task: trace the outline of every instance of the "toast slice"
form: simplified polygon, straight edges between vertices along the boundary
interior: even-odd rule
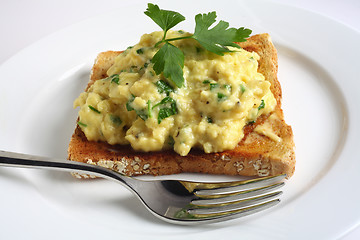
[[[271,114],[260,116],[255,123],[249,124],[244,127],[244,137],[235,149],[216,153],[205,153],[201,150],[193,149],[188,155],[183,157],[171,150],[156,152],[136,152],[128,145],[111,145],[105,142],[88,141],[81,128],[77,126],[69,144],[68,155],[69,160],[94,164],[109,168],[129,176],[143,175],[147,174],[154,175],[163,175],[180,173],[185,172],[250,176],[267,176],[281,174],[287,174],[287,178],[293,175],[295,168],[295,159],[293,135],[291,127],[285,123],[281,103],[282,98],[281,87],[277,77],[278,62],[276,50],[268,33],[251,36],[246,42],[240,43],[241,47],[248,51],[255,51],[260,57],[258,71],[262,73],[271,84],[271,90],[277,102],[275,109]],[[113,63],[116,56],[122,52],[108,51],[99,54],[92,69],[91,77],[87,88],[97,80],[108,77],[106,73],[108,69]],[[89,177],[86,175],[76,174],[77,177]]]

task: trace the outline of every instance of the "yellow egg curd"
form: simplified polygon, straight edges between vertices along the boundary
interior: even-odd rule
[[[245,125],[256,120],[259,115],[271,113],[276,105],[276,101],[270,89],[270,83],[257,71],[259,56],[254,52],[248,52],[243,49],[234,48],[233,51],[220,56],[206,50],[197,42],[193,39],[182,39],[171,43],[183,51],[185,58],[183,71],[184,75],[184,87],[178,88],[161,74],[156,76],[152,66],[151,60],[161,46],[154,47],[163,37],[163,32],[154,32],[142,36],[138,44],[128,49],[115,58],[115,63],[106,71],[109,77],[95,81],[93,85],[75,100],[74,107],[80,107],[79,116],[79,125],[89,141],[105,141],[111,144],[130,144],[133,149],[139,151],[158,151],[171,148],[180,155],[186,156],[193,147],[203,149],[205,153],[217,152],[234,149],[244,136],[243,129]],[[180,37],[188,34],[181,31],[169,31],[166,37],[173,38]]]

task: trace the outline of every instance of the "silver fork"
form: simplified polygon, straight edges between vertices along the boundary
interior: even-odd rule
[[[0,151],[0,166],[46,168],[67,171],[75,171],[81,173],[89,174],[118,181],[137,196],[149,211],[159,218],[168,222],[185,225],[204,223],[218,222],[245,216],[264,210],[275,205],[281,201],[277,198],[282,192],[276,190],[284,185],[285,174],[271,177],[265,177],[242,181],[209,183],[172,180],[163,180],[145,181],[125,176],[117,172],[98,166],[77,162],[60,159],[55,159],[3,151]]]

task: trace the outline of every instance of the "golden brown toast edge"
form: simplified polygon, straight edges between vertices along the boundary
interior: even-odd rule
[[[253,124],[247,125],[244,129],[245,136],[235,149],[217,153],[207,154],[200,150],[192,150],[187,156],[183,157],[170,150],[166,151],[145,153],[133,151],[130,146],[110,145],[104,142],[88,141],[79,126],[77,126],[69,144],[68,155],[69,160],[77,161],[100,165],[122,173],[129,176],[149,174],[154,175],[163,175],[187,172],[251,176],[266,176],[286,173],[288,177],[293,175],[295,168],[295,155],[292,128],[285,123],[281,105],[282,94],[280,84],[277,79],[277,53],[268,33],[251,36],[246,42],[240,44],[245,50],[257,52],[260,56],[258,71],[262,73],[271,84],[271,89],[278,103],[272,117],[262,116]],[[107,77],[106,72],[113,62],[115,57],[122,52],[108,51],[99,54],[92,69],[91,78],[87,88],[96,80]],[[254,132],[255,127],[266,122],[281,139],[281,143],[276,142],[265,136]]]

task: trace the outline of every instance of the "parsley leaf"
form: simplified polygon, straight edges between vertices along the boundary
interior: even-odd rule
[[[160,124],[162,120],[175,114],[177,113],[175,112],[170,108],[162,108],[159,110],[158,117],[158,124]]]
[[[152,109],[159,106],[160,107],[158,115],[158,124],[160,124],[162,120],[170,116],[177,114],[178,112],[176,101],[168,96],[152,107]]]
[[[167,31],[179,23],[185,20],[184,16],[177,12],[166,10],[161,9],[156,5],[149,3],[147,9],[144,13],[148,16],[159,26],[164,30],[164,35],[163,39],[165,39]]]
[[[230,50],[226,47],[230,46],[240,48],[240,46],[233,42],[241,42],[246,41],[246,38],[250,35],[252,31],[243,27],[238,29],[234,28],[229,28],[229,23],[224,21],[220,21],[216,26],[211,29],[208,28],[216,21],[216,12],[211,12],[207,14],[199,14],[195,16],[196,25],[195,27],[195,31],[192,37],[198,41],[201,45],[209,51],[219,55],[224,55],[224,52],[230,52]]]
[[[158,106],[161,105],[163,105],[167,103],[174,103],[175,101],[175,100],[168,96],[167,96],[158,103],[151,108],[153,109]]]
[[[202,47],[214,53],[222,56],[226,52],[233,52],[227,47],[241,48],[234,42],[244,42],[251,33],[252,31],[243,27],[237,29],[235,28],[229,28],[229,23],[221,20],[217,25],[210,29],[209,29],[216,21],[216,12],[210,12],[207,14],[199,14],[195,16],[195,20],[196,24],[194,34],[168,39],[166,39],[166,35],[169,29],[170,29],[179,23],[185,20],[185,17],[179,13],[172,11],[160,9],[157,5],[149,3],[147,9],[144,13],[148,16],[159,26],[163,29],[164,33],[162,40],[155,44],[157,48],[160,44],[164,44],[155,55],[151,61],[154,65],[153,68],[157,75],[163,73],[166,78],[168,78],[175,83],[177,87],[182,87],[184,82],[183,72],[184,62],[184,55],[182,51],[168,42],[183,39],[194,39],[200,43]]]
[[[166,42],[154,56],[151,61],[154,64],[153,67],[154,70],[157,75],[161,74],[163,72],[164,76],[169,79],[175,83],[178,88],[182,87],[184,81],[183,72],[182,68],[184,67],[184,55],[182,51],[178,48],[171,44]]]

